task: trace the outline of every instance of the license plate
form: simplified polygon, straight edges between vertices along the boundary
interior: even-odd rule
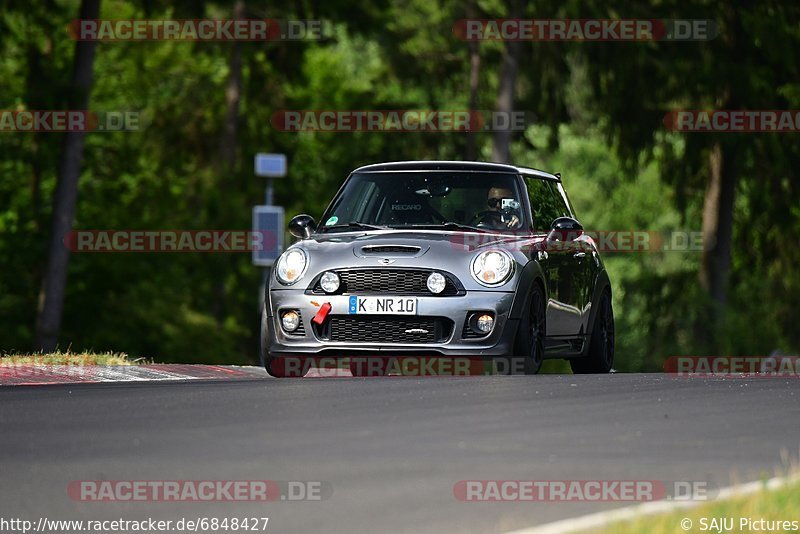
[[[371,297],[349,296],[349,314],[370,314],[393,315],[415,315],[417,308],[417,299],[412,297]]]

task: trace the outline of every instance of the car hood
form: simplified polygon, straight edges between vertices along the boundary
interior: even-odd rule
[[[533,244],[543,241],[544,236],[540,235],[442,231],[434,230],[377,230],[373,231],[347,232],[326,234],[315,234],[310,239],[300,242],[310,251],[318,248],[327,252],[342,249],[351,249],[356,257],[381,255],[396,257],[420,257],[428,253],[447,254],[473,253],[481,250],[494,248],[521,249],[527,244]],[[409,250],[382,253],[383,248],[396,245],[400,248],[411,247],[419,247],[419,253],[413,253]]]

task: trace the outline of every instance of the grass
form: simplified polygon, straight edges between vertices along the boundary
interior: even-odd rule
[[[633,533],[674,534],[682,532],[719,532],[723,526],[722,519],[727,519],[726,528],[733,522],[733,529],[723,528],[722,532],[786,532],[797,531],[800,524],[800,479],[794,478],[791,483],[776,489],[762,488],[758,493],[717,501],[713,501],[691,509],[678,510],[664,514],[643,517],[630,521],[615,522],[605,528],[591,531],[606,534],[629,534]],[[769,521],[796,521],[787,529],[782,525],[773,524],[770,529]],[[740,523],[740,519],[751,519],[757,523]],[[766,523],[761,526],[758,522],[763,519]],[[688,523],[687,519],[692,523],[687,530]],[[715,518],[717,523],[711,523]]]
[[[97,353],[88,351],[80,352],[72,352],[68,350],[64,352],[58,351],[50,353],[6,353],[0,354],[0,367],[28,365],[67,365],[76,366],[99,365],[134,365],[148,362],[143,359],[132,360],[126,353],[108,352]]]

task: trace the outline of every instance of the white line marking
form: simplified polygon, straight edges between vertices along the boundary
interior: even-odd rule
[[[544,525],[506,532],[506,534],[564,534],[588,530],[594,530],[619,521],[626,521],[652,515],[670,512],[681,509],[689,509],[726,499],[753,494],[763,489],[774,490],[789,485],[800,482],[800,473],[787,477],[777,477],[770,479],[765,482],[760,480],[738,485],[729,486],[719,490],[716,498],[706,500],[662,501],[649,502],[602,512],[594,513],[544,524]]]

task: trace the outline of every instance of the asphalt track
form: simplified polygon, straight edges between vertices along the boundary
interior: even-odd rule
[[[800,398],[797,380],[781,378],[680,378],[654,374],[618,374],[603,376],[544,375],[447,378],[327,378],[282,380],[258,378],[210,382],[95,384],[0,388],[0,517],[66,519],[163,519],[258,516],[270,518],[267,532],[500,532],[621,506],[627,503],[553,502],[461,502],[454,497],[453,485],[462,480],[625,480],[704,481],[712,488],[772,475],[782,470],[782,451],[795,459],[800,448]],[[248,480],[323,481],[333,490],[325,501],[251,503],[75,502],[66,493],[71,480]]]

